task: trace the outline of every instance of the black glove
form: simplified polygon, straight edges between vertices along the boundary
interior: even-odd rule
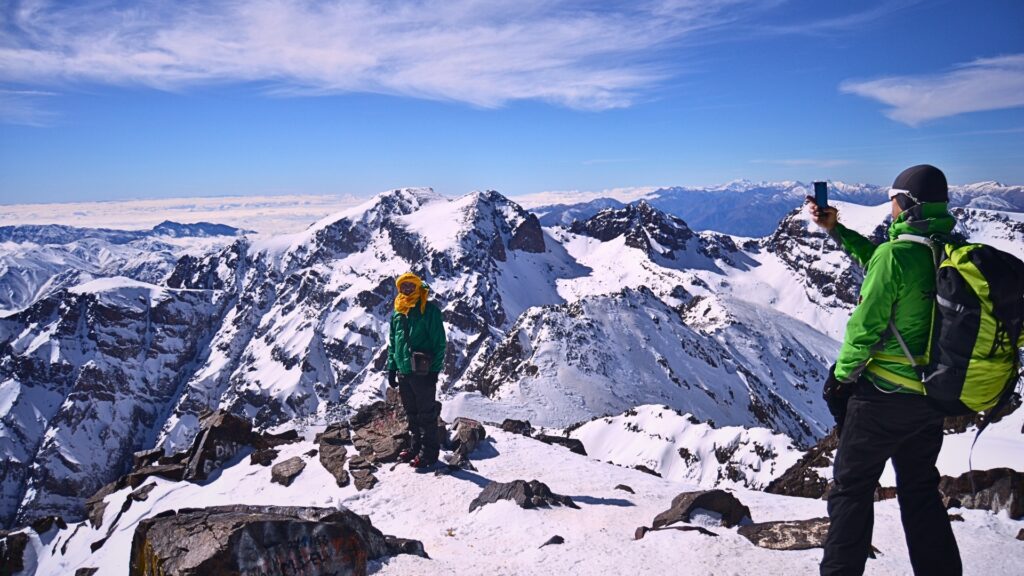
[[[397,371],[393,370],[389,370],[387,373],[387,377],[388,385],[393,388],[398,386],[398,375]]]
[[[847,403],[852,394],[852,384],[839,381],[835,376],[835,364],[830,368],[828,377],[824,384],[822,396],[826,403],[830,412],[836,421],[837,436],[841,432],[847,409]]]

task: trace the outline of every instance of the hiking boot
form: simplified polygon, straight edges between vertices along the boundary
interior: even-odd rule
[[[417,456],[417,452],[410,449],[404,449],[399,453],[398,458],[398,462],[408,463],[413,461]]]
[[[412,466],[418,470],[424,470],[429,469],[436,465],[438,461],[436,457],[430,458],[421,453],[414,458],[410,463]]]

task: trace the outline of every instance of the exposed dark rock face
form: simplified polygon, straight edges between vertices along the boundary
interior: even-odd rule
[[[963,474],[956,478],[944,476],[940,479],[939,489],[951,507],[957,506],[966,508],[988,510],[995,512],[1007,511],[1011,519],[1021,519],[1024,515],[1024,474],[1009,468],[998,468],[987,470],[977,470]],[[976,491],[972,494],[972,477]]]
[[[471,512],[484,505],[496,502],[500,500],[512,500],[523,509],[531,509],[541,506],[562,505],[572,508],[579,508],[568,496],[564,496],[553,493],[548,486],[536,480],[527,481],[521,480],[515,480],[508,483],[490,482],[476,498],[470,504],[469,511]]]
[[[20,572],[24,569],[24,552],[29,542],[29,536],[24,532],[17,532],[12,534],[0,533],[0,574],[8,575]]]
[[[33,531],[40,535],[44,534],[56,526],[60,530],[66,529],[68,527],[65,521],[60,516],[49,516],[38,519],[30,525]]]
[[[587,455],[586,449],[581,441],[577,439],[560,436],[555,436],[543,434],[534,436],[535,439],[550,445],[557,445],[562,446],[570,450],[571,452],[585,456]]]
[[[615,487],[616,490],[621,490],[627,492],[631,494],[635,494],[635,491],[630,486],[622,484],[620,484]]]
[[[294,480],[304,469],[306,465],[300,456],[296,456],[272,466],[271,475],[271,482],[277,483],[286,486],[290,486]]]
[[[187,462],[184,479],[192,481],[204,480],[212,472],[234,457],[243,447],[252,445],[255,440],[250,422],[223,410],[219,410],[200,418],[201,433],[195,439]]]
[[[486,432],[482,424],[475,420],[459,417],[453,422],[452,453],[448,456],[446,461],[450,466],[463,467],[471,467],[469,456],[486,437]]]
[[[368,520],[345,509],[256,506],[239,505],[183,510],[162,514],[138,523],[133,540],[129,572],[130,576],[175,576],[272,574],[365,575],[367,561],[398,553],[418,553],[425,556],[421,543],[387,537],[371,525]]]
[[[813,498],[820,498],[825,495],[829,485],[828,481],[817,473],[813,468],[823,468],[832,466],[831,456],[838,446],[838,439],[834,430],[814,446],[795,464],[774,480],[765,489],[766,493]]]
[[[515,229],[509,242],[509,249],[514,250],[520,250],[535,253],[542,253],[546,250],[543,231],[536,215],[529,213]]]
[[[775,550],[803,550],[823,547],[829,526],[829,518],[816,518],[807,520],[770,522],[753,524],[739,527],[738,533],[746,538],[759,547]]]
[[[651,527],[656,529],[680,522],[689,522],[694,511],[701,509],[717,513],[721,516],[721,524],[726,527],[732,527],[751,520],[750,510],[731,494],[722,490],[707,490],[709,491],[686,492],[679,494],[673,499],[671,507],[656,516]]]

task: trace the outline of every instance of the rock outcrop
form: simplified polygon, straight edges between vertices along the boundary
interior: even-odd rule
[[[322,433],[315,437],[319,447],[319,462],[334,476],[337,486],[342,487],[347,486],[350,482],[350,477],[345,468],[347,456],[347,451],[345,444],[350,442],[351,436],[348,426],[344,424],[332,424]]]
[[[291,485],[294,480],[304,469],[306,465],[300,456],[296,456],[274,465],[271,471],[271,482],[277,483],[287,487]]]
[[[226,576],[249,574],[312,574],[331,575],[366,574],[366,561],[400,553],[426,555],[420,542],[386,537],[365,518],[346,509],[258,506],[239,505],[183,510],[161,514],[138,523],[132,543],[129,576],[196,576],[210,573]]]

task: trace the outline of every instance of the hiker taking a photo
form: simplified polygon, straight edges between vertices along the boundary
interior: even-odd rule
[[[837,209],[810,204],[812,218],[866,270],[858,304],[849,319],[840,352],[825,384],[824,396],[837,422],[839,441],[833,467],[834,486],[828,497],[829,528],[820,569],[821,575],[862,574],[871,549],[873,525],[873,495],[887,460],[891,459],[896,475],[897,495],[912,567],[916,575],[958,575],[963,573],[959,551],[938,487],[940,476],[935,464],[943,441],[943,413],[926,395],[920,374],[904,351],[904,347],[920,364],[928,351],[936,289],[934,243],[948,240],[956,222],[947,209],[948,189],[945,175],[932,165],[917,165],[900,173],[890,191],[892,215],[888,241],[877,246],[870,240],[837,222]]]
[[[409,434],[409,446],[399,454],[399,459],[419,469],[430,468],[436,464],[440,450],[437,424],[442,404],[436,400],[436,391],[439,374],[443,367],[446,344],[446,337],[441,311],[434,302],[429,300],[429,287],[415,274],[407,272],[396,279],[397,292],[390,324],[387,370],[389,387],[397,387],[408,422]]]

